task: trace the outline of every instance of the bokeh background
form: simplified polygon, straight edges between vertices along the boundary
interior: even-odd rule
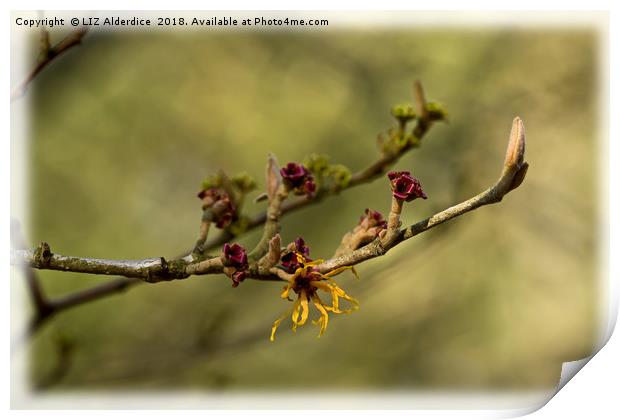
[[[358,266],[361,281],[343,273],[338,282],[362,303],[359,312],[332,317],[325,336],[317,340],[317,328],[309,323],[295,334],[283,323],[273,344],[268,339],[272,322],[291,304],[279,298],[280,284],[247,281],[234,290],[225,276],[193,277],[183,281],[136,286],[126,292],[61,313],[36,334],[23,351],[30,352],[29,383],[38,390],[292,390],[524,390],[556,387],[562,362],[582,358],[592,352],[599,330],[598,241],[599,37],[593,29],[432,28],[417,30],[403,28],[306,31],[90,32],[81,46],[70,51],[39,76],[27,92],[30,151],[28,158],[30,220],[25,221],[30,242],[48,241],[61,254],[124,259],[177,255],[194,244],[201,212],[197,195],[202,179],[221,168],[231,174],[247,170],[261,185],[267,152],[274,152],[281,162],[298,161],[313,152],[324,153],[355,171],[377,158],[376,135],[394,124],[389,112],[392,105],[412,101],[412,81],[422,80],[429,98],[443,103],[450,113],[449,123],[434,126],[419,148],[406,155],[395,168],[413,170],[430,198],[405,206],[404,223],[411,223],[478,193],[495,181],[500,171],[512,119],[518,114],[526,124],[529,172],[523,185],[498,204],[477,210],[404,243],[384,257]],[[287,242],[302,234],[315,257],[329,256],[367,206],[386,213],[390,203],[388,184],[384,179],[345,192],[285,218],[282,235]],[[54,297],[104,282],[105,277],[45,271],[39,273],[46,292]],[[238,242],[250,247],[258,239],[258,231],[244,235]],[[249,215],[263,209],[265,204],[248,204]],[[36,58],[37,34],[32,35],[32,58]]]

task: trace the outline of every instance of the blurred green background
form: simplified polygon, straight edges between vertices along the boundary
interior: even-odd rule
[[[562,363],[589,355],[597,339],[598,305],[598,36],[593,30],[507,30],[477,29],[379,30],[375,29],[263,32],[94,32],[39,76],[27,94],[30,104],[30,242],[48,241],[56,252],[68,255],[126,259],[177,255],[194,244],[201,212],[196,194],[204,177],[222,168],[231,174],[246,170],[262,182],[266,154],[273,151],[281,162],[298,161],[313,152],[325,153],[356,171],[377,158],[376,135],[394,124],[389,112],[392,105],[412,100],[412,81],[422,80],[429,98],[445,104],[451,117],[449,123],[434,126],[420,148],[406,155],[395,168],[413,170],[430,198],[405,206],[404,223],[411,223],[478,193],[495,181],[500,171],[512,119],[518,114],[526,124],[529,173],[523,185],[499,204],[483,208],[408,241],[384,257],[359,266],[360,281],[345,273],[338,278],[340,285],[362,303],[359,312],[332,317],[325,336],[317,340],[318,329],[310,323],[295,334],[283,323],[273,344],[268,339],[272,322],[291,304],[279,298],[280,284],[247,281],[235,290],[224,276],[209,276],[139,287],[59,314],[31,341],[31,384],[53,390],[87,389],[215,389],[222,390],[311,389],[318,390],[453,389],[536,389],[556,386]],[[390,197],[385,179],[337,195],[318,206],[287,216],[282,230],[285,243],[302,234],[315,257],[328,257],[367,206],[387,213]],[[45,290],[52,297],[105,282],[105,277],[40,271]],[[59,358],[57,337],[70,341],[73,351],[54,380]],[[247,247],[256,242],[258,231],[239,239]],[[264,208],[265,203],[248,205],[250,215]]]

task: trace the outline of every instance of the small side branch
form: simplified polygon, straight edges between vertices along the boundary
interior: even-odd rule
[[[381,256],[400,243],[438,225],[485,205],[496,203],[502,201],[503,197],[522,183],[529,167],[528,163],[524,161],[525,147],[525,129],[521,120],[518,116],[513,123],[503,168],[499,179],[493,186],[473,197],[399,231],[397,237],[387,243],[382,242],[380,238],[365,246],[353,252],[330,259],[317,267],[323,273],[342,267],[356,265],[364,261]]]
[[[348,188],[369,182],[385,174],[389,168],[395,164],[402,156],[414,147],[414,143],[408,143],[396,153],[390,154],[385,154],[375,162],[370,165],[366,168],[352,175]],[[418,114],[417,124],[414,130],[414,134],[417,139],[421,141],[431,127],[433,122],[429,115],[427,108],[427,103],[423,88],[420,81],[414,81],[414,93],[415,103]]]
[[[41,287],[39,277],[32,267],[27,266],[23,266],[23,271],[26,281],[27,289],[35,311],[34,318],[37,319],[44,319],[50,316],[54,310],[53,306],[46,297]],[[22,235],[17,221],[13,220],[11,227],[11,239],[15,248],[25,248],[25,241]]]
[[[129,278],[123,277],[99,285],[58,298],[50,300],[50,304],[56,312],[79,305],[93,301],[110,294],[121,292],[135,285],[142,283],[143,280],[139,278]]]
[[[209,209],[205,209],[202,216],[201,221],[199,235],[198,239],[193,249],[192,254],[198,255],[202,255],[205,251],[205,243],[207,239],[209,230],[211,223],[211,217],[212,211]]]
[[[249,259],[255,261],[261,258],[267,254],[269,250],[271,240],[279,233],[280,227],[280,220],[282,212],[281,208],[283,202],[288,196],[288,190],[284,183],[282,183],[277,163],[274,156],[270,155],[268,161],[266,174],[267,186],[267,190],[269,202],[264,224],[263,234],[257,245],[248,255]]]
[[[74,30],[53,47],[50,47],[49,42],[49,36],[46,31],[42,33],[42,53],[38,63],[26,78],[11,90],[11,102],[20,97],[25,93],[29,85],[38,74],[58,57],[65,52],[74,47],[80,44],[82,39],[87,34],[87,28],[83,27]]]
[[[396,153],[390,154],[382,154],[378,159],[371,163],[366,167],[352,174],[351,178],[348,184],[337,192],[340,192],[371,182],[380,177],[385,175],[389,169],[414,147],[413,143],[408,143]],[[420,118],[417,121],[417,125],[414,130],[415,137],[420,141],[425,137],[433,125],[433,121],[430,116],[427,109],[427,103],[422,85],[420,81],[414,81],[414,93],[416,108],[420,114]],[[281,209],[281,214],[283,215],[297,211],[309,206],[318,204],[328,197],[333,196],[336,192],[327,191],[310,198],[303,198],[291,199],[287,202],[282,204]],[[222,245],[235,237],[227,231],[216,237],[210,238],[204,245],[205,249],[210,249]],[[267,219],[267,212],[263,212],[249,219],[246,231],[252,230],[264,224]]]

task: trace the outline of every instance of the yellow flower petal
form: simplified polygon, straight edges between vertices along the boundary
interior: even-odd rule
[[[344,299],[348,301],[353,304],[353,307],[349,309],[343,310],[342,309],[342,313],[350,313],[359,309],[359,301],[357,301],[357,299],[351,297],[345,294],[344,296],[340,296]]]
[[[283,299],[292,300],[289,298],[289,294],[291,289],[291,285],[290,284],[283,287],[283,290],[281,294],[281,298]]]
[[[343,289],[340,288],[333,280],[329,279],[325,282],[328,284],[332,287],[332,291],[333,289],[339,296],[343,296],[346,295],[346,294]]]
[[[338,306],[338,298],[332,285],[324,281],[310,281],[310,285],[326,292],[330,293],[332,300],[332,307],[324,305],[325,309],[331,311],[335,313],[340,313]]]
[[[289,310],[284,311],[281,315],[274,323],[272,327],[270,338],[270,341],[274,342],[275,338],[275,335],[276,331],[280,324],[291,312],[290,308]]]
[[[325,309],[323,304],[317,294],[312,294],[312,299],[315,306],[320,311],[321,315],[319,319],[314,322],[316,325],[320,324],[320,329],[318,337],[321,337],[327,327],[329,318],[327,311]]]
[[[322,275],[324,279],[325,278],[329,278],[329,277],[337,275],[345,271],[350,269],[355,272],[354,267],[352,266],[344,266],[335,269],[329,272]]]
[[[302,289],[300,298],[301,302],[301,308],[302,310],[301,314],[301,318],[298,324],[300,326],[304,325],[308,318],[309,314],[308,302],[308,298],[305,290],[303,290]]]
[[[327,292],[331,294],[332,300],[332,306],[323,305],[325,309],[330,311],[334,313],[350,313],[354,311],[359,309],[359,302],[354,298],[346,294],[335,282],[331,281],[311,281],[310,285],[319,289]],[[348,301],[354,305],[353,308],[343,310],[339,308],[339,298],[342,298]]]
[[[355,310],[359,310],[359,301],[356,299],[346,294],[343,289],[342,289],[335,284],[336,283],[331,282],[334,289],[338,296],[348,301],[354,305],[350,310],[342,311],[345,313],[349,313]]]
[[[310,285],[326,292],[331,293],[333,286],[324,281],[318,280],[314,280],[309,282]]]
[[[308,267],[316,266],[324,262],[324,259],[318,259],[308,262],[304,262],[304,264],[307,268]]]
[[[295,302],[293,306],[292,313],[292,320],[293,324],[292,329],[295,333],[298,324],[297,319],[299,318],[300,312],[300,307],[301,297],[299,297]]]

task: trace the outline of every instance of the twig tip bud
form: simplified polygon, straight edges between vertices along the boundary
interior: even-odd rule
[[[506,168],[515,168],[519,169],[523,163],[525,151],[525,129],[522,120],[517,116],[513,120],[504,166]]]
[[[267,194],[270,201],[274,197],[279,186],[281,181],[280,172],[279,166],[276,157],[272,153],[268,153],[268,157],[267,170],[266,174],[267,188]]]

